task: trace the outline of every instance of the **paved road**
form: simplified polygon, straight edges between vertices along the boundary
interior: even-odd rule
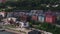
[[[0,34],[15,34],[15,33],[4,31],[5,32],[0,32]]]

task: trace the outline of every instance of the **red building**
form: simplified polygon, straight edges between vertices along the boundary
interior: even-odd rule
[[[56,15],[49,10],[49,11],[45,13],[46,16],[45,21],[48,23],[55,23],[56,21]]]
[[[46,19],[45,19],[47,23],[55,23],[56,21],[56,16],[50,15],[46,15]]]
[[[32,16],[32,20],[37,21],[38,20],[38,16]]]

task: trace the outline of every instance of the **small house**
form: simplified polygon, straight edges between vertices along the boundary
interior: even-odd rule
[[[60,20],[60,12],[56,12],[57,18],[57,20]]]
[[[55,13],[50,11],[49,9],[48,12],[45,13],[45,21],[48,23],[55,23],[56,21],[56,14]]]
[[[27,28],[29,27],[29,22],[24,22],[24,27]]]
[[[7,12],[7,17],[13,17],[13,12]]]
[[[21,21],[18,23],[21,24],[19,27],[24,28],[29,27],[29,22]]]
[[[38,16],[34,15],[32,16],[32,20],[37,21],[38,21]]]
[[[16,19],[17,18],[12,17],[7,18],[8,22],[9,21],[12,19],[15,23]]]
[[[52,15],[46,15],[45,21],[48,23],[55,23],[56,21],[56,16]]]
[[[57,24],[59,24],[60,26],[60,12],[56,12],[57,18],[57,22],[56,20]]]
[[[44,22],[45,20],[45,16],[43,15],[39,15],[38,18],[39,23],[40,22]]]
[[[0,11],[0,14],[3,18],[4,16],[5,18],[6,12],[2,11],[1,13]]]

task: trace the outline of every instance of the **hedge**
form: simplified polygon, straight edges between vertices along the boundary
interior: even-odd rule
[[[32,23],[29,25],[37,25],[35,26],[31,26],[37,29],[43,30],[49,32],[50,32],[54,34],[60,34],[60,28],[55,26],[56,25],[46,23],[46,22],[38,24],[38,22],[31,21],[30,23]],[[37,24],[32,24],[35,23]]]

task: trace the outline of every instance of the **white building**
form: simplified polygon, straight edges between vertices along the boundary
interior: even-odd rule
[[[2,17],[5,17],[5,12],[0,12],[0,15],[2,15]]]
[[[11,19],[15,22],[16,22],[16,18],[12,17],[7,18],[8,21],[12,20]]]
[[[23,23],[25,22],[19,22],[21,27],[21,28],[28,27],[29,27],[29,22]],[[24,26],[24,24],[25,24],[25,25]]]

